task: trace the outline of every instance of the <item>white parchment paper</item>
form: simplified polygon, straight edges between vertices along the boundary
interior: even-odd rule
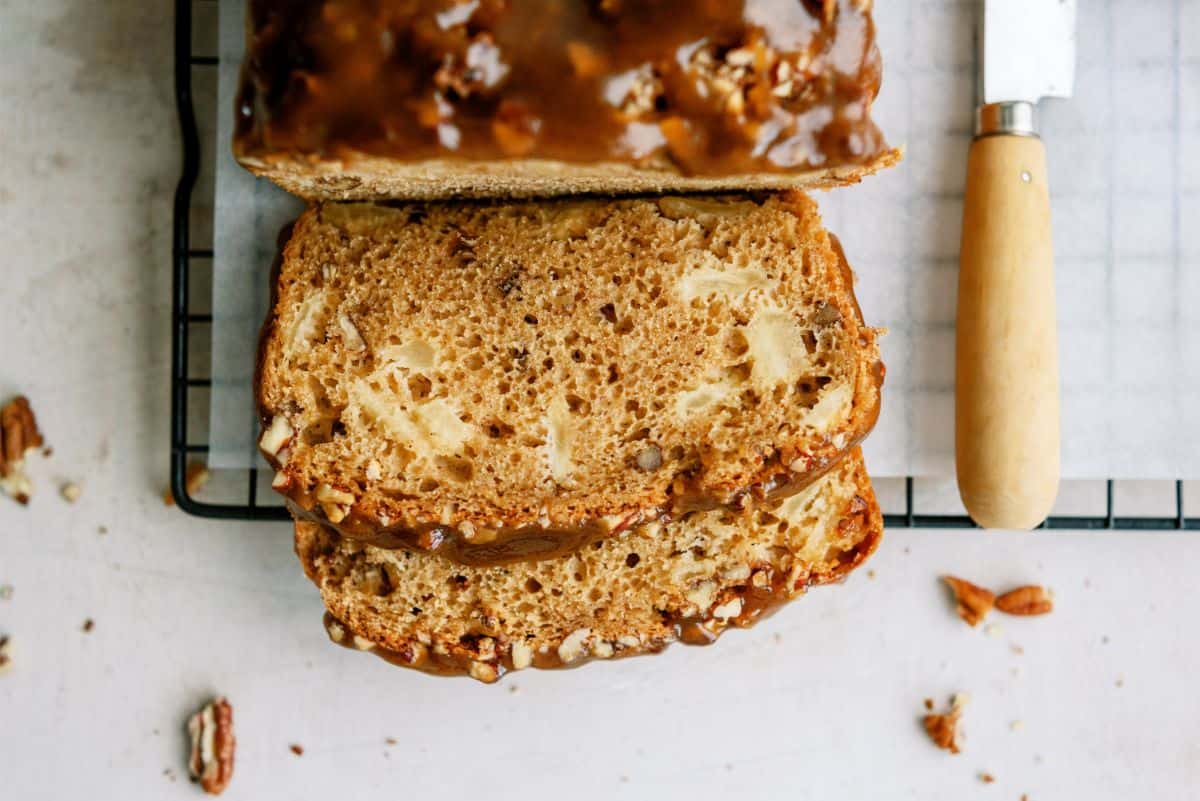
[[[1075,99],[1042,103],[1042,128],[1048,151],[1056,246],[1063,426],[1063,474],[1069,478],[1200,478],[1200,0],[1080,2],[1078,79]],[[880,424],[866,447],[873,474],[941,477],[953,475],[953,345],[961,202],[973,107],[973,3],[960,0],[889,0],[875,5],[886,78],[875,112],[891,142],[906,146],[906,162],[888,173],[818,197],[829,227],[839,235],[859,276],[858,293],[868,321],[891,329],[883,344],[888,376]],[[266,310],[269,271],[279,227],[299,211],[296,200],[239,170],[229,153],[233,100],[243,45],[243,0],[221,0],[221,74],[215,236],[211,462],[216,467],[244,467],[253,463],[255,421],[250,387],[257,329]]]
[[[296,218],[304,205],[266,180],[258,180],[235,163],[231,148],[236,94],[245,33],[245,0],[221,0],[220,13],[216,187],[213,276],[212,376],[209,466],[220,468],[241,468],[259,464],[256,443],[258,426],[252,390],[258,332],[266,314],[270,294],[269,277],[281,228]]]

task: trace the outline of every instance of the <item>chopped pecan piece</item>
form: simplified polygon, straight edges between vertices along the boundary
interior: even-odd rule
[[[583,78],[593,78],[602,74],[608,66],[604,55],[588,44],[578,41],[571,41],[566,44],[566,51],[576,76]]]
[[[188,464],[185,475],[185,488],[189,497],[194,497],[209,481],[211,474],[207,467],[202,462],[193,462]],[[163,500],[165,505],[170,506],[175,505],[175,499],[170,487],[164,493]]]
[[[951,576],[944,576],[943,580],[951,589],[954,594],[958,614],[969,625],[974,627],[988,614],[996,603],[995,595],[990,591],[965,580]]]
[[[541,121],[520,104],[512,101],[504,101],[500,105],[492,122],[492,132],[496,141],[507,156],[518,157],[526,155],[535,147],[541,127]]]
[[[462,56],[455,54],[446,54],[434,78],[434,84],[442,92],[461,99],[487,92],[499,86],[508,75],[510,68],[503,60],[503,56],[491,33],[481,32],[473,38]]]
[[[0,488],[23,505],[28,504],[32,490],[32,485],[23,468],[27,453],[41,447],[44,443],[28,400],[23,396],[18,396],[0,409]]]
[[[923,724],[926,732],[937,747],[956,754],[960,751],[958,742],[960,718],[965,701],[964,696],[957,695],[952,699],[951,708],[947,713],[928,714],[923,717]]]

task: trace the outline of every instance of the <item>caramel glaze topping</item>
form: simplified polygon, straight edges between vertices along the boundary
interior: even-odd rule
[[[743,509],[752,502],[756,505],[769,504],[795,494],[823,476],[840,461],[840,457],[861,442],[856,440],[834,458],[807,461],[803,472],[793,472],[783,468],[769,480],[724,498],[686,488],[674,496],[667,506],[640,510],[612,518],[582,521],[577,527],[507,526],[486,529],[475,527],[470,537],[459,527],[432,523],[408,525],[400,523],[381,528],[377,520],[362,516],[352,507],[345,518],[334,524],[321,514],[321,507],[309,493],[293,490],[286,500],[294,517],[319,523],[357,541],[385,549],[406,549],[438,553],[462,564],[481,567],[547,559],[569,554],[589,544],[647,522],[658,520],[668,522],[672,517],[722,508]]]
[[[880,86],[881,69],[868,0],[249,0],[249,43],[237,105],[235,147],[239,156],[265,158],[278,155],[336,159],[362,153],[405,160],[534,158],[576,163],[621,162],[645,166],[671,165],[687,174],[716,176],[757,172],[786,172],[868,162],[887,148],[868,112]]]
[[[856,495],[851,501],[847,516],[839,521],[839,530],[867,529],[868,533],[853,550],[840,555],[838,562],[817,575],[809,574],[794,578],[786,571],[775,570],[769,564],[758,568],[748,583],[725,589],[711,608],[699,616],[685,616],[660,609],[665,631],[663,635],[631,647],[618,643],[605,643],[603,650],[593,642],[575,659],[566,662],[555,649],[534,650],[531,666],[542,669],[574,668],[593,660],[618,658],[659,652],[675,641],[691,645],[711,645],[728,627],[747,628],[776,611],[809,587],[839,581],[874,551],[880,539],[880,532],[872,526],[872,504]],[[355,635],[349,626],[326,611],[323,624],[332,641],[352,649],[370,652],[393,664],[443,676],[468,675],[490,684],[514,669],[510,643],[488,632],[466,637],[457,645],[431,648],[415,641],[398,648],[388,648]],[[740,611],[736,616],[718,619],[711,612],[734,599],[741,599]],[[485,639],[492,643],[484,654],[477,645]]]

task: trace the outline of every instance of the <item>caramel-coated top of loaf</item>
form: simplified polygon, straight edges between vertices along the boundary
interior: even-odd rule
[[[299,156],[317,161],[363,155],[404,161],[534,159],[579,164],[618,163],[665,168],[696,176],[799,172],[875,162],[888,148],[868,114],[882,75],[868,0],[403,0],[250,0],[248,50],[238,104],[235,150],[244,161]]]

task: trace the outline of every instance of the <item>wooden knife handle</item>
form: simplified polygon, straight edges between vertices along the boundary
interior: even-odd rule
[[[1043,142],[1036,136],[994,135],[975,139],[969,153],[961,246],[956,337],[956,458],[959,493],[970,516],[986,528],[1031,529],[1050,513],[1058,491],[1060,464],[1060,420],[1054,276],[1050,209]]]

